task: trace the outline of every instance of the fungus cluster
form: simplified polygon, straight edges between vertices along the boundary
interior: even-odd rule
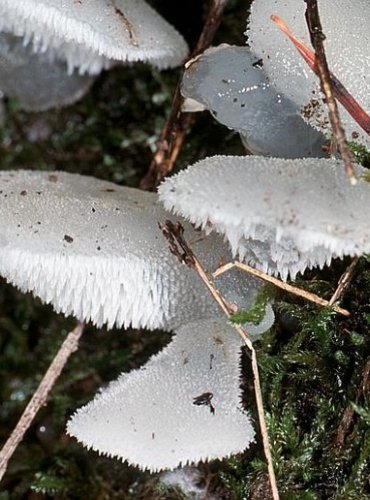
[[[271,15],[278,15],[289,25],[294,35],[310,46],[309,34],[304,15],[306,3],[290,0],[285,2],[264,0],[255,0],[252,5],[247,34],[250,48],[223,45],[206,51],[188,64],[182,83],[182,94],[186,98],[184,111],[197,111],[208,109],[217,120],[240,133],[243,141],[252,153],[284,158],[317,157],[324,156],[323,147],[326,135],[331,132],[326,107],[321,94],[319,80],[290,41],[271,20]],[[370,108],[369,91],[370,58],[366,51],[368,44],[368,22],[370,18],[370,9],[367,1],[358,2],[348,10],[334,0],[329,0],[319,6],[326,37],[325,46],[327,51],[330,69],[365,110]],[[370,143],[368,134],[345,109],[341,108],[342,119],[349,137],[369,148]],[[337,30],[338,23],[348,28],[342,33]],[[350,26],[356,26],[355,32]]]
[[[304,122],[295,103],[277,92],[275,88],[270,82],[258,57],[247,47],[239,47],[224,44],[207,50],[188,64],[182,80],[181,91],[185,98],[184,111],[195,111],[208,109],[216,120],[240,133],[242,139],[247,148],[255,154],[287,158],[323,156],[324,136]]]
[[[296,35],[310,45],[304,2],[255,0],[252,4],[250,23],[247,33],[250,48],[223,45],[206,51],[188,64],[181,86],[187,111],[209,109],[218,121],[238,131],[250,152],[272,157],[264,158],[257,156],[208,158],[167,180],[158,191],[166,208],[184,216],[200,227],[225,235],[231,246],[234,255],[266,272],[292,278],[307,268],[329,264],[332,258],[359,255],[370,250],[366,211],[369,195],[368,181],[361,179],[355,190],[346,184],[341,161],[320,159],[324,154],[324,145],[329,123],[319,87],[319,81],[290,41],[286,39],[270,18],[273,13],[286,21]],[[370,60],[366,52],[368,32],[366,25],[370,12],[368,4],[360,1],[348,11],[333,0],[320,3],[330,68],[365,107],[369,108],[368,87]],[[369,137],[345,110],[344,125],[352,138],[368,145]],[[355,35],[350,29],[343,36],[336,28],[341,19],[345,25],[359,25]],[[357,173],[361,177],[365,170],[357,166]]]
[[[198,276],[171,254],[157,224],[171,217],[159,204],[157,195],[84,176],[59,172],[23,171],[1,171],[0,176],[0,235],[0,274],[23,291],[31,291],[58,311],[98,325],[176,330],[175,340],[161,353],[140,370],[122,376],[85,408],[79,411],[69,425],[69,432],[90,447],[151,470],[158,470],[200,460],[226,456],[243,449],[253,438],[248,417],[240,408],[239,371],[240,342],[235,332],[224,320],[218,319],[220,312]],[[218,235],[207,236],[182,220],[191,246],[209,271],[231,258],[230,250]],[[261,287],[261,282],[236,271],[232,277],[218,277],[217,285],[228,299],[239,308],[250,309]],[[270,327],[275,318],[270,306],[260,325],[251,325],[252,333],[257,335]],[[216,435],[223,435],[224,439],[216,441]],[[182,414],[180,429],[178,420]]]
[[[91,83],[93,76],[81,78],[83,74],[96,75],[116,64],[140,61],[146,61],[160,68],[172,67],[180,64],[187,55],[187,46],[182,36],[143,0],[27,0],[20,2],[9,0],[0,0],[1,15],[0,22],[0,51],[9,50],[8,63],[0,75],[0,88],[9,95],[18,97],[25,107],[33,110],[65,105],[79,98],[88,88],[87,81]],[[50,96],[48,102],[45,97],[39,109],[34,102],[29,104],[29,92],[19,80],[20,63],[17,59],[24,57],[27,53],[39,69],[29,72],[29,65],[24,61],[21,66],[24,74],[28,70],[27,81],[37,79],[30,84],[35,88],[42,75],[46,76],[41,88],[58,83],[47,77],[47,72],[57,75],[64,81],[63,89],[43,91]],[[3,80],[13,77],[13,88]],[[68,84],[71,88],[69,95],[67,91]]]
[[[58,172],[0,171],[0,274],[24,291],[30,291],[59,311],[101,325],[175,330],[174,340],[142,368],[120,376],[69,420],[68,432],[90,448],[154,471],[226,456],[243,450],[253,440],[254,432],[240,401],[240,340],[217,309],[196,274],[171,255],[157,225],[177,213],[200,227],[200,231],[182,220],[191,247],[209,272],[235,255],[266,272],[292,278],[309,267],[328,265],[333,257],[354,256],[370,251],[369,207],[370,187],[364,169],[357,165],[358,185],[354,187],[346,183],[342,161],[322,159],[325,127],[316,80],[268,18],[274,12],[288,19],[293,12],[296,20],[305,18],[293,0],[285,2],[254,0],[249,40],[251,48],[223,46],[205,52],[188,66],[181,86],[186,109],[209,109],[218,120],[239,132],[252,152],[265,156],[231,157],[219,156],[205,159],[161,184],[158,195],[83,176]],[[186,43],[143,0],[83,0],[79,2],[59,0],[30,0],[20,3],[0,0],[3,49],[11,63],[0,78],[10,83],[11,71],[28,72],[33,60],[23,56],[29,48],[43,55],[34,62],[35,82],[53,65],[55,80],[67,67],[70,75],[64,83],[74,96],[91,83],[90,75],[119,62],[147,60],[161,68],[178,64],[186,55]],[[218,278],[217,285],[227,300],[246,310],[253,304],[262,283],[237,271],[231,276]],[[340,73],[346,63],[336,54],[342,40],[330,39],[330,20],[326,14],[335,2],[327,0],[322,17],[329,34],[329,53],[340,65],[333,67],[351,90],[352,75]],[[254,328],[255,335],[269,328],[275,318],[269,307],[262,322]],[[352,133],[365,140],[354,123],[346,121]],[[320,110],[320,115],[305,116],[309,105]],[[365,19],[369,9],[360,0]],[[361,21],[361,39],[367,39]],[[362,75],[368,75],[368,58]],[[31,83],[23,92],[32,94]],[[360,90],[366,93],[365,77]],[[302,117],[321,131],[314,130]],[[295,80],[286,83],[293,73]],[[69,90],[59,91],[67,97]],[[294,25],[295,32],[304,38]]]
[[[285,21],[295,35],[310,47],[310,38],[305,18],[306,3],[294,0],[255,0],[252,4],[247,33],[249,46],[257,56],[262,59],[263,67],[276,90],[294,102],[300,110],[303,117],[314,126],[325,133],[330,132],[330,126],[325,105],[322,100],[319,81],[316,76],[308,67],[291,42],[285,37],[271,20],[271,15],[277,15]],[[358,0],[349,4],[339,0],[325,0],[320,3],[319,10],[325,36],[325,49],[330,69],[340,80],[352,95],[357,99],[364,109],[370,110],[370,58],[368,50],[370,38],[368,26],[370,21],[370,3],[366,0]],[[370,144],[369,137],[341,106],[342,120],[348,136],[369,148]]]
[[[120,186],[88,177],[60,172],[2,171],[0,175],[1,190],[0,194],[1,206],[0,227],[1,235],[0,258],[0,274],[24,291],[31,291],[45,302],[52,304],[57,311],[73,315],[82,321],[90,320],[95,324],[122,327],[169,328],[216,313],[217,309],[195,273],[182,264],[168,251],[168,247],[157,225],[172,216],[158,203],[156,194]],[[227,247],[218,236],[208,238],[185,223],[187,235],[194,249],[210,271],[216,268],[219,262],[229,260],[231,256]],[[245,307],[251,306],[259,288],[259,283],[253,279],[246,281],[237,273],[225,293],[232,293],[236,301],[243,297]]]

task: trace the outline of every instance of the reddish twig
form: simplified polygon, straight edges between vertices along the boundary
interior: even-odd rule
[[[44,376],[36,391],[33,395],[16,426],[0,452],[0,482],[6,471],[8,462],[27,431],[40,408],[45,404],[49,393],[54,385],[71,354],[77,350],[79,340],[83,332],[84,326],[82,323],[78,323],[74,330],[68,334]]]
[[[169,249],[180,261],[196,271],[207,288],[226,316],[229,317],[236,311],[224,298],[210,279],[199,261],[189,246],[183,235],[184,231],[182,226],[178,221],[175,225],[170,221],[166,221],[166,223],[159,226],[169,243]],[[258,416],[262,438],[264,451],[268,466],[268,470],[272,496],[273,500],[279,500],[279,496],[270,448],[268,433],[265,419],[262,395],[257,358],[256,352],[246,330],[239,325],[233,324],[242,339],[251,352],[252,369],[254,378],[254,386]]]
[[[305,0],[307,4],[306,13],[306,19],[313,47],[315,51],[316,59],[316,65],[320,80],[321,88],[325,96],[329,114],[329,118],[331,123],[332,129],[339,151],[344,162],[346,171],[351,183],[355,185],[357,181],[354,166],[354,157],[349,149],[344,130],[341,121],[337,104],[334,95],[324,45],[325,36],[322,29],[317,2],[317,0]]]
[[[147,172],[140,183],[140,189],[153,190],[167,174],[171,172],[183,145],[186,135],[194,120],[194,114],[180,112],[183,103],[183,99],[180,89],[184,70],[182,70],[178,84],[176,88],[172,103],[171,111],[162,129],[157,148]],[[220,24],[222,15],[228,0],[212,0],[205,24],[202,31],[195,48],[191,55],[191,59],[203,52],[211,43]]]

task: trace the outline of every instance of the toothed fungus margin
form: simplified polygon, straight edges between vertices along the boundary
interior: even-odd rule
[[[0,0],[0,30],[24,37],[25,43],[31,43],[35,52],[48,52],[50,58],[54,57],[66,61],[70,72],[76,67],[82,73],[96,74],[118,62],[148,61],[161,68],[173,67],[180,64],[187,54],[187,46],[182,36],[145,2],[141,0],[86,0],[82,2],[59,0],[25,0],[18,2],[11,0]]]
[[[67,432],[85,445],[103,454],[116,457],[154,472],[200,461],[222,458],[242,451],[255,439],[250,419],[241,406],[240,368],[241,340],[233,328],[222,318],[191,323],[176,330],[175,338],[164,350],[154,357],[142,368],[120,376],[85,406],[79,409],[67,424]]]
[[[90,320],[97,325],[154,328],[172,328],[185,322],[215,315],[218,309],[194,272],[178,262],[177,258],[171,254],[158,226],[158,222],[162,222],[172,216],[158,203],[157,195],[79,175],[60,172],[2,171],[0,175],[0,274],[23,291],[31,291],[47,303],[51,303],[57,312],[73,315],[82,321]],[[229,249],[216,234],[210,238],[185,223],[186,232],[195,251],[212,272],[221,261],[228,261],[231,257]],[[236,273],[233,278],[219,281],[233,296],[243,298],[243,305],[247,307],[251,305],[262,284],[257,280],[246,278]]]
[[[351,186],[346,180],[342,161],[322,159],[301,159],[292,160],[251,156],[215,156],[201,161],[165,181],[159,188],[159,196],[165,207],[187,218],[198,226],[224,234],[232,247],[233,254],[265,272],[279,274],[285,279],[290,275],[294,279],[296,274],[314,266],[322,267],[336,257],[360,255],[370,251],[370,229],[369,225],[370,185],[361,175],[367,171],[358,165],[359,186]]]
[[[22,38],[6,33],[0,33],[0,90],[8,97],[17,98],[21,107],[27,111],[43,111],[55,107],[66,106],[78,100],[88,91],[94,80],[92,75],[80,75],[76,71],[69,76],[65,62],[59,60],[51,61],[48,53],[34,54],[29,46],[24,46]]]

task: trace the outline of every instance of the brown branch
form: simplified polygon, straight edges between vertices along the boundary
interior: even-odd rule
[[[181,112],[183,101],[180,89],[184,70],[182,70],[175,92],[170,113],[161,132],[157,148],[147,172],[140,183],[140,188],[147,190],[154,190],[165,176],[171,172],[183,145],[187,133],[194,121],[194,114]],[[201,53],[210,45],[219,26],[223,12],[227,4],[228,0],[212,0],[205,24],[202,31],[195,48],[191,55],[191,59],[197,56]]]
[[[361,257],[355,257],[350,264],[339,280],[338,285],[334,293],[329,301],[329,305],[331,306],[341,298],[343,294],[350,284],[353,277],[354,272],[360,258]]]
[[[33,395],[17,424],[13,431],[0,452],[0,482],[6,471],[8,462],[27,431],[40,408],[45,404],[49,393],[54,385],[71,354],[77,350],[79,340],[83,332],[84,326],[82,323],[78,323],[74,330],[68,334],[40,383],[36,391]]]
[[[263,272],[238,261],[234,261],[233,263],[229,263],[221,266],[212,274],[216,277],[226,272],[235,267],[261,279],[287,292],[305,299],[322,307],[328,307],[333,305],[333,303],[324,299],[317,295],[292,285],[283,282]],[[332,310],[344,316],[349,317],[350,315],[349,311],[335,305]]]
[[[337,104],[333,92],[329,69],[325,52],[324,45],[325,36],[322,29],[317,2],[317,0],[305,0],[307,5],[306,12],[306,20],[311,38],[311,42],[315,51],[316,59],[316,65],[320,80],[321,88],[325,96],[328,111],[333,133],[340,153],[344,163],[347,174],[352,184],[356,184],[357,181],[354,166],[354,159],[353,155],[349,149],[344,130],[340,118]]]
[[[346,408],[343,413],[339,425],[337,429],[335,441],[335,446],[339,446],[342,447],[355,424],[357,417],[355,410],[351,402]],[[354,401],[358,405],[361,396],[365,399],[367,398],[370,391],[370,357],[366,362],[362,372],[362,382],[361,386],[357,389]]]
[[[184,231],[182,225],[178,222],[175,224],[167,220],[165,224],[158,224],[169,243],[169,249],[180,261],[196,271],[214,299],[228,318],[236,311],[224,298],[210,279],[199,261],[189,246],[183,235]],[[267,427],[265,419],[262,395],[256,351],[255,350],[248,334],[240,325],[232,324],[237,331],[244,342],[251,352],[252,369],[254,378],[254,386],[258,416],[262,438],[264,451],[268,466],[268,470],[272,496],[273,500],[279,500],[279,496],[273,464],[270,448]]]

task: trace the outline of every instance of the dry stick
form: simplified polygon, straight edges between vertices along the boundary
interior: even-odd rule
[[[220,266],[213,274],[214,278],[235,267],[274,285],[282,289],[287,292],[303,298],[320,306],[325,307],[332,306],[333,303],[324,299],[317,295],[297,287],[283,282],[261,271],[240,262],[236,261]],[[350,312],[338,306],[334,306],[332,310],[342,315],[348,317],[350,316]]]
[[[335,441],[335,446],[343,446],[347,437],[350,432],[350,430],[353,426],[356,418],[356,413],[354,407],[350,403],[344,411],[340,422],[337,431]],[[365,364],[362,374],[362,382],[361,387],[358,387],[354,400],[355,404],[358,404],[361,396],[362,396],[366,399],[370,391],[370,358],[368,358]]]
[[[74,330],[69,333],[63,343],[44,376],[37,389],[27,406],[13,431],[0,452],[0,482],[6,471],[8,462],[27,431],[40,408],[45,404],[49,393],[54,385],[71,354],[77,350],[79,340],[83,332],[84,326],[82,323],[78,323]]]
[[[360,258],[361,257],[355,257],[350,264],[339,280],[338,285],[334,293],[329,301],[329,305],[331,306],[340,299],[343,294],[350,284],[357,264]]]
[[[169,243],[169,249],[180,261],[196,271],[214,299],[228,318],[235,312],[232,306],[227,302],[208,277],[201,264],[191,249],[183,236],[184,229],[180,223],[173,224],[171,221],[166,221],[164,225],[158,224]],[[247,333],[241,326],[234,324],[234,328],[236,329],[246,345],[250,349],[251,353],[252,368],[254,379],[254,385],[257,409],[262,438],[264,451],[268,466],[268,470],[272,496],[273,500],[279,500],[279,496],[270,448],[267,427],[265,419],[263,403],[256,352]]]
[[[305,0],[307,5],[305,16],[316,57],[316,65],[320,80],[322,90],[325,96],[333,133],[340,153],[345,165],[346,172],[353,186],[357,181],[354,166],[354,157],[349,149],[344,130],[342,126],[336,101],[334,95],[327,61],[323,42],[325,38],[322,28],[318,9],[317,0]]]
[[[193,113],[182,113],[181,108],[183,103],[183,99],[180,89],[184,70],[182,70],[173,99],[170,113],[161,132],[157,148],[147,172],[140,183],[140,188],[147,190],[154,190],[164,177],[171,172],[184,142],[187,133],[195,119]],[[222,14],[227,4],[228,0],[212,0],[205,24],[196,46],[191,55],[191,59],[203,52],[211,43],[218,28],[221,21]]]

